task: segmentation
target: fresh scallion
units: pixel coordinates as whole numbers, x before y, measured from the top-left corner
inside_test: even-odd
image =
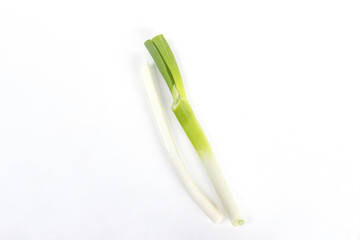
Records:
[[[172,95],[174,101],[172,106],[172,110],[200,158],[223,206],[231,222],[234,226],[238,226],[244,224],[244,220],[239,213],[236,202],[224,177],[218,162],[214,156],[212,149],[206,136],[197,119],[194,114],[192,109],[186,96],[182,78],[174,56],[169,45],[163,35],[159,35],[149,40],[145,41],[145,45],[152,57],[156,65],[164,79]]]

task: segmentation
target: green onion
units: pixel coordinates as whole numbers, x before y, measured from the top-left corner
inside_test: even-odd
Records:
[[[184,87],[180,72],[174,56],[166,40],[163,35],[159,35],[145,42],[146,47],[150,53],[156,65],[164,79],[172,95],[174,101],[172,106],[172,110],[203,163],[210,179],[225,210],[231,222],[234,226],[238,226],[244,224],[244,221],[239,213],[237,205],[227,184],[217,160],[214,156],[212,149],[207,138],[193,112],[185,93]]]

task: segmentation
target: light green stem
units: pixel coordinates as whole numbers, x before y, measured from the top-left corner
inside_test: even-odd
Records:
[[[187,99],[180,97],[178,101],[172,105],[172,109],[174,113],[185,132],[195,149],[203,163],[205,168],[217,194],[224,208],[227,213],[230,220],[234,226],[238,226],[244,224],[244,220],[240,216],[236,203],[220,167],[218,162],[215,158],[208,140],[204,132],[195,116],[189,103]]]
[[[210,153],[211,149],[210,145],[198,121],[195,116],[189,103],[187,99],[181,96],[178,101],[172,105],[172,109],[174,113],[189,139],[194,147],[196,151],[199,155],[203,152]]]

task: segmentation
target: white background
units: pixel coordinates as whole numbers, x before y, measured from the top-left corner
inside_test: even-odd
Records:
[[[360,64],[360,6],[359,1],[165,1],[154,0],[150,1],[85,1],[80,0],[40,1],[0,0],[0,240],[125,239],[231,239],[264,240],[301,239],[360,240]],[[210,140],[247,221],[244,226],[235,228],[226,220],[216,226],[207,218],[185,192],[166,156],[154,124],[139,74],[142,63],[149,57],[142,42],[162,32],[168,40],[178,60],[192,105]],[[217,199],[190,144],[178,128],[179,138],[192,171],[207,194],[218,204]],[[171,114],[174,127],[179,127]]]

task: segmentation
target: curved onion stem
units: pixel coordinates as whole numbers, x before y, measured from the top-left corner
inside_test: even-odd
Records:
[[[169,124],[169,120],[164,110],[163,104],[160,98],[158,90],[155,85],[154,79],[148,62],[146,62],[141,69],[141,73],[144,83],[147,94],[159,132],[163,141],[169,156],[179,176],[187,191],[192,198],[210,219],[215,223],[220,222],[223,217],[222,213],[217,209],[214,205],[204,194],[199,188],[194,181],[186,167],[181,157],[178,149],[176,145],[175,140],[171,128]]]

